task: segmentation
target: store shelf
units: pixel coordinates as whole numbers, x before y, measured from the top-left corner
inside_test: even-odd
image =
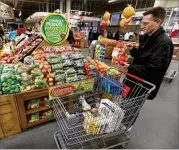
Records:
[[[56,119],[53,117],[52,118],[44,119],[42,119],[42,120],[31,123],[28,123],[27,126],[30,127],[43,123]]]
[[[52,109],[54,107],[52,106],[45,106],[32,110],[26,111],[26,115],[32,114],[38,112],[45,110]]]
[[[48,94],[48,88],[43,88],[41,89],[37,89],[29,91],[23,92],[20,93],[23,94],[23,100],[25,101],[30,100],[36,98],[47,96],[48,96],[49,92]]]

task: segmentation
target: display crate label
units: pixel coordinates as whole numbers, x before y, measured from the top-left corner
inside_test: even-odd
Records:
[[[94,88],[95,78],[89,78],[91,79],[82,80],[80,81],[67,84],[60,85],[55,87],[50,87],[49,90],[49,100],[53,100],[53,98],[57,97],[62,98],[60,97],[71,96],[77,94],[83,94],[90,91],[94,91]]]
[[[45,40],[50,44],[55,45],[59,45],[63,43],[67,39],[69,32],[69,26],[67,20],[61,15],[57,13],[51,13],[47,15],[43,20],[41,26],[41,32],[44,39]]]

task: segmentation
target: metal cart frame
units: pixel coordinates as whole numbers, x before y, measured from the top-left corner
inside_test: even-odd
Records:
[[[97,98],[93,98],[95,103],[85,100],[93,107],[96,107],[96,103],[98,103],[98,112],[97,116],[96,116],[90,112],[84,112],[79,108],[75,108],[69,107],[68,103],[74,104],[66,101],[67,96],[59,97],[55,90],[53,91],[55,96],[53,101],[54,109],[54,114],[60,129],[59,131],[54,134],[54,137],[58,148],[67,149],[82,149],[86,148],[90,149],[95,148],[110,148],[115,147],[119,145],[125,146],[129,140],[129,136],[126,134],[128,129],[130,128],[140,111],[145,101],[148,97],[151,92],[155,89],[155,85],[152,84],[140,78],[120,70],[121,77],[119,81],[113,79],[108,76],[104,76],[99,74],[96,79],[96,83],[94,86],[94,91],[98,93]],[[115,142],[114,141],[115,136],[118,142],[111,145],[106,143],[109,141]],[[109,98],[110,100],[106,100],[103,98]],[[75,101],[75,98],[74,99],[71,101]]]

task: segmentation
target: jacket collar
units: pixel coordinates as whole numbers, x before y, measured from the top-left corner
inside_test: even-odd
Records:
[[[154,39],[160,35],[164,33],[165,33],[165,31],[163,27],[161,25],[161,27],[149,37],[152,39]]]

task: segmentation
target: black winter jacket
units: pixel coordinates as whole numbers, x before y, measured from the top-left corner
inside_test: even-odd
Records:
[[[156,97],[164,76],[168,68],[172,58],[173,52],[173,43],[165,33],[163,27],[160,27],[157,31],[150,36],[144,35],[142,39],[141,37],[139,40],[140,45],[138,49],[134,48],[131,52],[131,54],[134,58],[134,60],[132,64],[128,67],[128,72],[139,77],[156,85],[156,89],[149,95],[148,99],[152,100]]]

